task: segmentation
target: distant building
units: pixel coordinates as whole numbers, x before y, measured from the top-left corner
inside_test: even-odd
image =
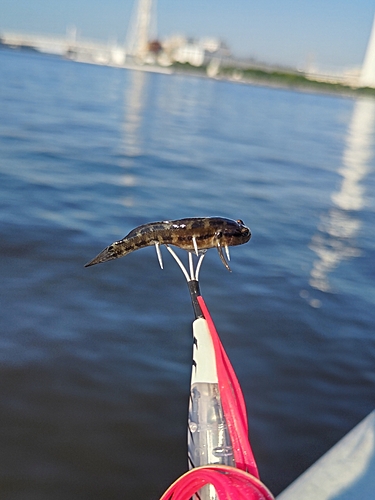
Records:
[[[214,38],[190,39],[180,36],[175,36],[166,40],[163,44],[163,49],[172,62],[178,62],[182,64],[189,64],[196,67],[199,67],[205,64],[209,64],[212,59],[219,60],[221,61],[230,57],[230,52],[226,45],[221,40]]]
[[[181,46],[177,48],[173,53],[173,60],[182,64],[186,64],[187,63],[197,67],[202,66],[205,58],[205,52],[203,48],[199,44],[195,42],[188,42]]]

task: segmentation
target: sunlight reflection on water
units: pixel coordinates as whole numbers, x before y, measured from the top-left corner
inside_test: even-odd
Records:
[[[335,291],[329,282],[329,274],[345,260],[361,256],[361,251],[357,245],[356,238],[361,227],[361,221],[355,214],[362,209],[365,203],[366,193],[364,180],[371,170],[371,163],[374,153],[373,141],[374,137],[375,107],[375,101],[371,99],[361,99],[356,102],[348,131],[346,145],[343,155],[342,166],[338,171],[342,177],[340,189],[332,194],[331,198],[334,205],[327,213],[322,215],[318,228],[318,232],[313,237],[309,246],[316,253],[318,258],[314,260],[309,282],[312,287],[325,292]],[[320,302],[312,298],[312,304],[316,307]],[[306,298],[310,297],[308,293],[304,292]]]

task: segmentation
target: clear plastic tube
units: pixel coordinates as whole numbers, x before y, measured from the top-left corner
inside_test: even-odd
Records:
[[[211,464],[222,465],[235,466],[233,455],[233,450],[221,404],[218,386],[216,383],[199,382],[191,386],[188,422],[188,455],[190,468]],[[209,485],[200,490],[200,498],[203,500],[216,500],[217,496],[213,487]]]
[[[191,388],[191,394],[189,407],[188,428],[188,449],[190,466],[195,467],[212,464],[216,464],[234,466],[233,451],[221,404],[219,392],[217,383],[207,383],[202,382],[194,384]]]

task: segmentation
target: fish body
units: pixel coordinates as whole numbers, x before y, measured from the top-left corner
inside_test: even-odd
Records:
[[[137,227],[128,233],[124,238],[109,245],[92,260],[84,266],[87,267],[121,257],[141,248],[154,245],[158,248],[161,245],[173,245],[190,252],[199,253],[211,248],[217,248],[221,259],[229,270],[222,251],[222,247],[241,245],[249,241],[251,237],[251,231],[242,221],[219,217],[207,217],[205,218],[188,218],[149,223]]]

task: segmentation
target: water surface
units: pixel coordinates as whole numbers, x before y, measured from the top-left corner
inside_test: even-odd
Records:
[[[0,264],[1,284],[0,351],[0,492],[3,499],[157,499],[173,480],[186,470],[186,426],[191,357],[191,325],[193,315],[184,278],[168,253],[163,250],[165,269],[160,271],[153,248],[145,249],[120,260],[87,269],[82,266],[103,248],[141,223],[171,218],[213,215],[243,219],[252,229],[253,237],[248,245],[232,249],[232,273],[227,273],[214,250],[209,252],[201,270],[201,289],[244,391],[248,408],[251,441],[263,480],[276,495],[374,408],[375,364],[374,309],[375,247],[374,102],[248,86],[186,76],[152,74],[79,64],[50,57],[2,50],[0,54]]]

